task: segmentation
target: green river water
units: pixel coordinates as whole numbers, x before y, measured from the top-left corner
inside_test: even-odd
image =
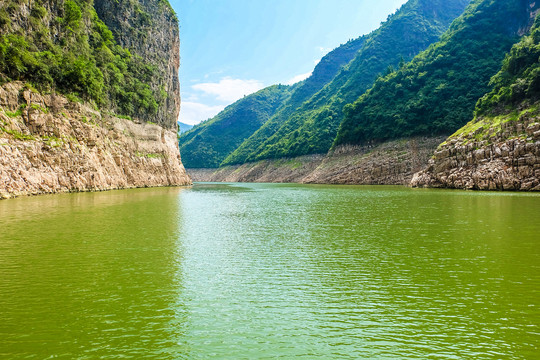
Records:
[[[399,187],[360,187],[271,184],[201,184],[188,188],[147,189],[31,197],[0,201],[0,359],[540,359],[540,194],[422,190]]]

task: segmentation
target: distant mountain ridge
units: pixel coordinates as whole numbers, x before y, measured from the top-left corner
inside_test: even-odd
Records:
[[[181,134],[190,130],[195,126],[193,125],[192,125],[177,121],[178,127],[178,133]]]
[[[285,121],[290,113],[306,100],[318,91],[337,74],[339,70],[351,60],[363,45],[365,40],[362,36],[356,39],[351,40],[326,54],[316,66],[311,75],[303,81],[288,87],[280,85],[280,91],[286,91],[286,96],[279,98],[283,101],[279,104],[273,103],[268,110],[261,112],[252,109],[250,118],[242,118],[242,114],[246,114],[245,109],[256,104],[265,107],[261,102],[260,94],[256,93],[247,96],[237,101],[215,117],[199,125],[195,126],[194,133],[180,137],[179,144],[187,168],[209,168],[218,167],[223,160],[273,116],[273,124],[280,124]],[[223,129],[223,122],[226,118],[227,127],[238,128],[229,130],[226,135],[234,137],[227,140],[228,146],[217,143],[211,143],[205,134],[209,135],[218,129]],[[274,92],[276,88],[272,86],[264,89],[268,94]],[[199,152],[195,155],[187,155],[189,151]],[[272,128],[267,126],[265,132]]]
[[[265,122],[269,119],[290,95],[291,86],[281,85],[274,85],[247,96],[230,105],[216,116],[195,126],[190,130],[180,135],[179,144],[183,162],[187,168],[217,168],[229,153],[235,149]]]
[[[295,109],[288,112],[285,120],[275,117],[269,121],[249,139],[247,140],[224,161],[223,165],[237,164],[271,158],[291,157],[315,153],[326,153],[333,142],[342,118],[342,107],[355,100],[367,90],[380,73],[411,58],[437,40],[455,18],[463,12],[470,0],[411,0],[404,5],[374,32],[361,38],[363,42],[362,47],[351,62],[339,71],[336,76],[319,91]]]
[[[519,39],[522,31],[531,25],[531,13],[540,6],[540,2],[529,0],[475,0],[442,37],[440,41],[414,58],[412,62],[378,80],[370,90],[363,95],[353,104],[345,108],[345,116],[334,144],[336,146],[344,144],[364,144],[420,135],[432,136],[450,134],[470,120],[477,100],[488,91],[490,78],[496,74],[505,55]]]

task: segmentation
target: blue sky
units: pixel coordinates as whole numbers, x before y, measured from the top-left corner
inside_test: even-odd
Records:
[[[177,14],[180,22],[181,56],[180,76],[182,100],[180,121],[193,124],[214,116],[226,106],[243,97],[264,87],[279,83],[288,84],[301,80],[309,75],[321,57],[341,44],[376,29],[386,18],[407,0],[192,0],[169,0]]]

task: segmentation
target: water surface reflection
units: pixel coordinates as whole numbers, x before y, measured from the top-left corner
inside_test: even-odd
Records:
[[[199,184],[187,189],[145,189],[92,194],[71,194],[0,201],[0,318],[0,356],[11,358],[53,358],[260,359],[269,358],[344,359],[532,359],[539,353],[540,298],[539,195],[528,194],[417,190],[398,187],[356,187],[271,184]]]

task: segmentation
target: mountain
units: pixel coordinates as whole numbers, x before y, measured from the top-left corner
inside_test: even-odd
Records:
[[[491,80],[492,89],[477,102],[474,119],[456,132],[440,145],[434,156],[425,170],[415,175],[412,182],[413,186],[444,187],[489,190],[533,190],[540,191],[540,172],[538,168],[540,163],[540,100],[540,18],[537,17],[529,35],[523,37],[520,42],[513,47],[503,62],[502,68]]]
[[[273,103],[269,105],[273,112],[263,112],[264,116],[259,119],[242,119],[242,112],[228,109],[228,114],[221,113],[216,116],[217,120],[211,119],[202,127],[196,129],[195,131],[203,131],[212,133],[211,126],[222,126],[221,118],[234,116],[227,126],[238,129],[230,129],[229,136],[238,136],[232,134],[239,134],[240,138],[228,139],[228,145],[234,144],[234,147],[222,145],[218,143],[209,143],[207,138],[203,136],[198,137],[193,134],[190,139],[183,138],[179,141],[187,168],[216,167],[247,138],[265,124],[264,130],[258,131],[258,137],[263,136],[271,129],[285,121],[290,113],[306,100],[318,91],[336,75],[340,69],[350,61],[364,44],[365,37],[359,37],[344,44],[333,50],[323,57],[309,77],[287,89],[288,96],[283,96],[281,104]],[[248,101],[252,98],[248,96],[244,99],[240,100],[238,104],[242,109],[247,109],[249,105],[267,107],[260,98],[253,102],[243,102],[242,100]],[[214,155],[210,161],[205,160],[205,155],[201,154],[198,161],[192,163],[190,159],[200,155],[196,153],[188,156],[188,151],[207,153],[212,152]],[[252,111],[243,111],[246,114],[260,113],[254,107]],[[190,148],[186,149],[184,145],[186,141],[191,141]],[[266,120],[272,119],[271,124]],[[272,96],[271,101],[276,100]],[[215,160],[219,158],[219,163]]]
[[[179,134],[185,133],[186,132],[192,129],[194,125],[186,124],[181,122],[177,122],[178,126],[178,130]]]
[[[379,29],[362,38],[362,46],[350,63],[339,71],[335,77],[314,95],[286,114],[286,119],[273,118],[235,151],[224,161],[224,165],[236,164],[270,158],[289,157],[314,153],[326,153],[331,146],[343,117],[342,108],[346,104],[354,101],[371,86],[379,74],[408,60],[437,40],[455,18],[462,13],[469,0],[410,0],[384,22]]]
[[[0,198],[26,194],[101,190],[152,186],[185,185],[191,182],[182,165],[177,145],[176,124],[180,103],[178,76],[179,56],[179,29],[177,17],[167,1],[132,0],[128,1],[104,0],[43,0],[29,1],[7,0],[0,3]]]
[[[334,146],[346,144],[365,144],[381,142],[392,139],[423,135],[433,136],[443,134],[450,134],[471,119],[476,101],[489,90],[490,77],[496,74],[505,55],[531,24],[533,12],[540,7],[540,3],[532,0],[475,0],[442,37],[441,40],[416,57],[408,64],[377,80],[372,88],[358,99],[355,103],[345,108],[345,118],[340,127]]]
[[[197,125],[187,132],[180,135],[179,140],[180,149],[186,168],[217,168],[228,154],[235,149],[264,123],[268,120],[290,95],[291,87],[284,85],[275,85],[261,90],[253,94],[246,96],[229,106],[213,118]]]
[[[364,35],[356,39],[351,40],[333,50],[323,57],[316,66],[311,76],[301,83],[296,90],[292,92],[291,96],[276,113],[272,118],[268,121],[256,132],[227,158],[223,164],[230,164],[241,163],[253,153],[259,152],[259,146],[275,133],[298,107],[304,102],[319,91],[338,74],[342,67],[346,65],[355,57],[357,53],[364,45],[366,38]]]

